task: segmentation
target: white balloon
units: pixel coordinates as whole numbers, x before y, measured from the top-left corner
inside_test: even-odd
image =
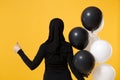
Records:
[[[100,24],[98,29],[92,32],[96,34],[102,30],[104,25],[104,18],[102,18],[101,24]]]
[[[116,73],[114,69],[111,65],[106,64],[102,64],[98,66],[98,68],[97,66],[93,72],[93,79],[96,80],[114,80],[116,75]]]
[[[98,38],[97,34],[95,34],[90,31],[88,31],[89,35],[89,42],[87,46],[84,50],[90,51],[90,48],[94,41],[99,40],[99,36]]]
[[[91,54],[93,54],[94,57],[96,62],[101,63],[105,62],[106,61],[111,57],[112,53],[112,47],[111,46],[107,41],[103,40],[98,40],[94,42],[91,46],[90,50]]]

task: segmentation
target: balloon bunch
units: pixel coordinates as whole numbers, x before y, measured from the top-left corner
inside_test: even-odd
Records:
[[[71,30],[69,34],[69,40],[72,46],[81,51],[79,51],[75,54],[73,62],[74,62],[74,66],[83,74],[88,75],[92,72],[93,78],[95,80],[114,80],[115,76],[115,72],[114,68],[110,65],[109,64],[105,64],[105,62],[109,59],[112,54],[112,48],[110,44],[106,41],[104,40],[100,40],[97,34],[100,30],[102,30],[104,23],[103,15],[100,9],[96,7],[92,6],[91,7],[87,7],[82,13],[81,18],[82,23],[84,27],[85,28],[80,27],[76,27]],[[95,63],[99,63],[99,64],[94,70]],[[93,73],[92,71],[93,69]]]

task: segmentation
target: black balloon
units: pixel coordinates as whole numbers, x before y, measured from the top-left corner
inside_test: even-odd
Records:
[[[74,57],[73,61],[74,63],[74,67],[75,65],[76,69],[80,70],[78,71],[84,74],[89,75],[93,69],[95,65],[95,60],[92,54],[89,52],[85,50],[80,50],[82,51],[77,52]]]
[[[82,13],[81,17],[82,23],[85,28],[90,31],[93,31],[99,28],[102,21],[102,13],[100,9],[96,7],[87,7]]]
[[[69,34],[69,40],[72,46],[76,48],[81,50],[85,48],[87,46],[88,42],[88,36],[89,38],[88,33],[84,28],[78,27],[76,27],[72,29]]]

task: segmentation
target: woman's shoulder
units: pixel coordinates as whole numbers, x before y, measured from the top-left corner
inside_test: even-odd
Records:
[[[68,48],[72,47],[70,43],[66,41],[62,44]]]
[[[63,49],[68,52],[68,53],[73,51],[71,44],[69,42],[65,42]]]
[[[46,48],[46,44],[44,43],[42,43],[39,48],[43,50]]]

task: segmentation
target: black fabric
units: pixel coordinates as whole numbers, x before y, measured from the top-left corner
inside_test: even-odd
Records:
[[[26,56],[22,49],[18,51],[18,53],[26,65],[32,70],[33,70],[38,67],[41,62],[42,62],[43,58],[45,58],[45,66],[44,79],[42,80],[72,80],[70,70],[69,72],[68,63],[71,70],[75,76],[78,80],[84,80],[84,79],[81,73],[76,70],[74,66],[72,60],[73,62],[73,53],[72,46],[67,42],[65,40],[63,35],[63,31],[64,27],[63,22],[61,19],[56,18],[52,20],[50,24],[50,28],[48,40],[41,45],[36,55],[32,61]]]

